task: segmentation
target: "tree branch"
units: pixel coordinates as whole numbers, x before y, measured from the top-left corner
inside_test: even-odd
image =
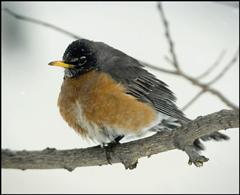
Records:
[[[216,96],[224,103],[231,108],[235,110],[239,110],[239,108],[228,100],[222,93],[214,89],[207,85],[200,82],[192,77],[191,77],[188,75],[183,73],[182,76],[186,79],[192,82],[192,84],[193,84],[200,87],[201,89],[202,87],[202,90],[206,91]]]
[[[138,60],[139,62],[145,66],[157,71],[169,74],[176,75],[177,75],[177,72],[174,70],[170,70],[162,68],[156,66],[143,61]]]
[[[220,54],[216,60],[207,70],[197,77],[195,78],[199,80],[202,79],[211,73],[220,63],[226,53],[226,50],[223,50]]]
[[[237,50],[233,57],[229,62],[218,75],[209,82],[206,84],[210,86],[211,85],[218,81],[223,75],[224,77],[224,73],[225,75],[226,73],[236,62],[239,56],[239,49],[237,49]]]
[[[198,93],[184,106],[183,106],[181,110],[184,111],[188,108],[199,98],[204,94],[205,90],[202,89],[199,93]]]
[[[223,110],[218,112],[207,115],[203,117],[199,117],[185,125],[172,131],[168,131],[160,132],[150,137],[130,142],[117,145],[110,151],[111,163],[123,163],[126,169],[132,169],[136,167],[139,158],[148,156],[170,150],[177,149],[179,145],[191,158],[195,155],[198,157],[203,157],[197,153],[192,154],[189,148],[194,140],[202,136],[222,129],[235,128],[239,127],[239,111],[227,110]],[[63,168],[71,171],[78,167],[104,165],[108,164],[105,153],[105,149],[98,146],[89,148],[66,150],[59,150],[48,148],[41,151],[13,151],[6,149],[2,149],[2,168],[21,169],[23,170],[28,169],[59,169]]]
[[[4,12],[5,11],[9,14],[16,18],[17,19],[32,23],[41,25],[52,29],[67,35],[70,36],[75,39],[80,39],[81,37],[63,29],[57,26],[40,20],[29,17],[14,13],[14,12],[7,8],[4,8]]]
[[[198,78],[194,78],[188,75],[182,71],[180,66],[177,60],[177,56],[175,50],[172,38],[170,35],[170,31],[169,27],[168,22],[164,13],[163,8],[161,3],[158,3],[158,8],[164,25],[165,31],[165,35],[169,45],[170,49],[170,53],[172,57],[172,59],[170,59],[167,57],[165,57],[166,60],[175,67],[175,74],[182,77],[187,80],[191,82],[193,84],[201,88],[202,88],[203,93],[208,92],[209,92],[217,97],[224,103],[231,108],[237,110],[239,110],[239,108],[228,100],[223,94],[215,89],[210,88],[210,84],[213,84],[211,83],[215,82],[223,76],[223,73],[221,73],[212,81],[208,84],[204,84],[199,81]],[[229,69],[234,63],[237,59],[236,55],[235,54],[234,57],[230,62],[228,66],[223,70],[225,70]],[[193,97],[195,98],[191,100],[190,105],[199,98],[197,97]],[[189,106],[184,106],[185,109]],[[207,73],[208,75],[209,71],[209,69]],[[205,72],[204,75],[206,74]]]
[[[218,81],[222,76],[224,76],[229,69],[234,65],[238,58],[239,54],[239,49],[238,49],[233,57],[230,61],[218,75],[206,84],[207,87],[203,87],[202,85],[202,90],[191,99],[182,109],[182,111],[186,110],[189,107],[199,98],[206,92],[207,92],[210,86],[211,85]],[[227,100],[226,99],[222,94],[218,94],[219,98],[223,101],[226,103],[224,104],[230,104],[229,107],[232,107],[234,109],[239,109],[234,105],[233,105]],[[207,75],[207,74],[211,72],[210,68],[208,71],[207,71],[201,76],[202,78]],[[211,89],[210,91],[212,93],[213,93]],[[216,62],[215,66],[216,68],[216,64],[217,64]],[[214,68],[213,65],[212,68]],[[198,78],[199,80],[199,77]],[[229,102],[226,102],[227,101]]]
[[[170,33],[169,24],[165,16],[164,9],[163,11],[162,4],[160,3],[158,3],[158,7],[161,17],[164,27],[165,31],[165,35],[169,45],[169,50],[171,54],[173,62],[174,63],[172,63],[176,70],[177,72],[180,68],[178,62],[177,57],[174,46],[174,43],[171,37]]]

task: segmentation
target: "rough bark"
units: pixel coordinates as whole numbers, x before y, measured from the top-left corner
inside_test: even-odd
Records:
[[[223,110],[196,119],[183,126],[172,131],[160,132],[150,137],[122,144],[117,145],[108,150],[111,164],[116,163],[123,163],[126,169],[132,169],[136,167],[139,158],[149,156],[170,150],[181,148],[189,155],[190,159],[193,157],[204,158],[202,162],[206,161],[206,158],[195,153],[191,154],[191,148],[189,151],[189,147],[195,139],[207,134],[220,130],[239,127],[239,111],[235,110]],[[106,149],[97,146],[93,147],[81,149],[57,150],[54,148],[47,148],[41,151],[14,151],[6,149],[2,149],[2,168],[21,169],[23,170],[28,169],[57,169],[64,168],[71,171],[78,167],[103,165],[110,164],[106,157]]]

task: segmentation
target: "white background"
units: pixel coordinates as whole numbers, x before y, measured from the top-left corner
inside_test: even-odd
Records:
[[[63,77],[63,69],[47,66],[48,62],[61,58],[65,49],[73,39],[70,37],[50,29],[37,25],[17,20],[2,11],[2,58],[2,148],[21,150],[40,150],[50,146],[59,149],[66,149],[86,147],[93,145],[84,141],[62,120],[57,107],[57,99]],[[9,193],[239,193],[239,133],[238,129],[231,129],[225,133],[231,137],[231,141],[205,143],[207,150],[202,153],[211,159],[201,169],[187,164],[188,158],[186,154],[181,151],[176,150],[163,153],[147,158],[140,159],[137,168],[130,171],[124,169],[123,165],[119,164],[97,167],[82,167],[70,172],[63,170],[2,170],[2,193]],[[66,2],[57,3],[51,2],[18,2],[8,3],[4,2],[2,6],[10,8],[20,14],[40,19],[56,25],[86,38],[97,41],[102,41],[138,59],[166,68],[173,68],[164,60],[164,56],[168,54],[168,46],[164,36],[164,30],[157,7],[155,2],[97,2],[80,3]],[[224,48],[227,52],[221,64],[213,74],[203,80],[204,82],[209,80],[221,70],[231,58],[238,47],[239,37],[239,9],[211,2],[164,2],[163,6],[170,25],[171,33],[176,45],[176,51],[183,70],[192,75],[197,76],[206,70],[216,59]],[[166,82],[175,93],[178,98],[177,104],[181,108],[200,90],[183,79],[173,76],[149,70]],[[233,103],[238,104],[239,98],[239,61],[219,82],[212,86],[220,91]],[[188,117],[193,119],[200,115],[204,115],[228,108],[217,98],[207,93],[198,100],[194,105],[185,112]]]

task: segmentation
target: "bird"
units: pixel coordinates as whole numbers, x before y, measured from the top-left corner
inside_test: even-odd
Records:
[[[170,90],[168,85],[149,72],[141,62],[123,52],[104,43],[86,39],[78,39],[69,44],[63,55],[62,60],[52,61],[48,65],[64,67],[64,76],[63,81],[58,99],[58,106],[63,119],[79,134],[84,138],[90,140],[103,146],[113,143],[119,143],[125,138],[131,137],[140,138],[151,132],[170,131],[191,121],[177,106],[175,94]],[[228,135],[218,132],[214,132],[197,139],[191,145],[198,151],[204,150],[204,146],[201,141],[214,140],[220,141],[229,139]]]

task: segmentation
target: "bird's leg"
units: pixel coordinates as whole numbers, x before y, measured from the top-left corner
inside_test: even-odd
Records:
[[[122,135],[120,135],[118,136],[114,139],[115,143],[117,143],[117,145],[124,136]]]
[[[103,145],[103,147],[105,151],[106,158],[108,163],[111,164],[111,158],[110,153],[111,153],[113,148],[117,145],[121,143],[119,141],[125,136],[119,136],[115,138],[114,141],[111,142],[106,144],[107,145]]]
[[[208,161],[209,159],[204,156],[200,155],[196,150],[193,145],[189,145],[185,147],[184,150],[187,154],[189,156],[189,160],[188,164],[191,165],[193,163],[196,167],[200,167],[203,166],[203,163]]]
[[[189,159],[188,164],[190,165],[194,164],[196,167],[200,167],[203,166],[203,163],[208,161],[209,159],[204,156],[200,155],[199,151],[197,150],[203,150],[203,146],[201,146],[201,143],[188,142],[187,143],[180,137],[176,137],[175,144],[176,148],[177,148],[184,151],[189,157]],[[196,142],[196,140],[194,141]]]

